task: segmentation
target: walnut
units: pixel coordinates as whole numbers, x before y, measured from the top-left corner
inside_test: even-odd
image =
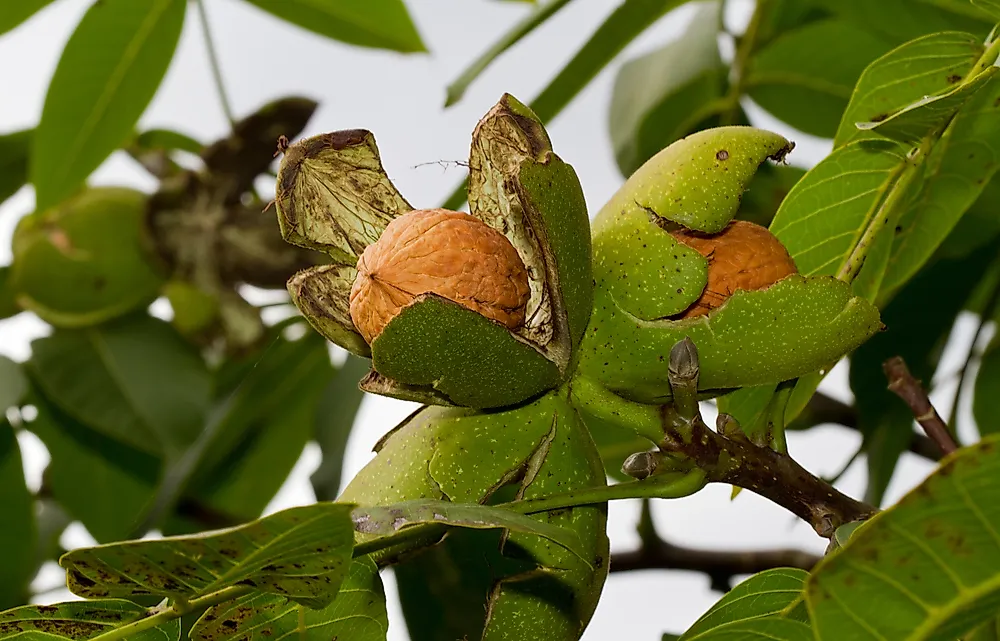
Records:
[[[708,283],[700,298],[681,314],[680,318],[689,318],[703,315],[720,306],[736,291],[765,289],[789,275],[797,273],[795,263],[779,240],[764,227],[750,222],[737,220],[731,223],[719,233],[710,235],[685,229],[671,232],[675,239],[697,251],[708,259]]]
[[[505,236],[471,215],[440,209],[413,211],[395,218],[386,228],[377,241],[366,248],[357,263],[358,274],[350,294],[350,316],[358,330],[369,344],[378,336],[391,319],[421,294],[434,293],[462,305],[514,330],[524,325],[526,305],[530,294],[527,271],[515,248]]]

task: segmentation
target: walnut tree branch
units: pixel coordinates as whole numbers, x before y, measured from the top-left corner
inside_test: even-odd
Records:
[[[889,381],[888,389],[901,398],[910,408],[916,420],[935,443],[943,454],[948,454],[958,449],[958,445],[947,426],[931,403],[927,393],[919,381],[912,376],[904,360],[897,356],[887,360],[883,364],[883,369]]]

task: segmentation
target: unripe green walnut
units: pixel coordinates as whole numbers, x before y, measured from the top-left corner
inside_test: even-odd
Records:
[[[513,330],[523,326],[530,292],[527,270],[517,251],[505,236],[471,215],[442,209],[415,210],[391,221],[378,240],[365,248],[357,263],[358,274],[350,293],[350,314],[355,326],[369,344],[378,336],[389,322],[421,294],[433,293],[455,302]]]

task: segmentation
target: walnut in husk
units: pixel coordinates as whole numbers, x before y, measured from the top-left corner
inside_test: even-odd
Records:
[[[795,263],[782,243],[764,227],[747,221],[735,220],[717,234],[706,234],[685,229],[670,233],[675,239],[697,251],[708,260],[707,285],[699,298],[681,314],[681,319],[702,316],[719,307],[737,291],[752,291],[765,289],[786,277],[797,272]]]
[[[350,293],[350,313],[354,324],[369,344],[379,335],[387,323],[421,294],[433,293],[455,302],[513,330],[523,325],[529,293],[528,275],[522,260],[513,246],[505,236],[471,215],[442,209],[414,211],[394,219],[376,242],[366,248],[357,262],[358,274]]]

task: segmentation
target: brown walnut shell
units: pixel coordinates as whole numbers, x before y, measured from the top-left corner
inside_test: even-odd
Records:
[[[732,222],[719,233],[710,235],[685,229],[671,232],[675,239],[697,251],[708,260],[708,283],[700,298],[681,314],[680,318],[689,318],[704,315],[719,307],[736,291],[765,289],[786,277],[797,272],[795,263],[779,240],[764,227],[747,221],[736,220]]]
[[[358,275],[350,292],[350,314],[355,326],[369,344],[380,334],[389,321],[421,294],[433,293],[453,301],[513,329],[524,325],[526,305],[530,294],[526,267],[514,247],[505,236],[471,215],[442,209],[412,211],[396,218],[388,225],[377,241],[366,248],[357,262]]]

